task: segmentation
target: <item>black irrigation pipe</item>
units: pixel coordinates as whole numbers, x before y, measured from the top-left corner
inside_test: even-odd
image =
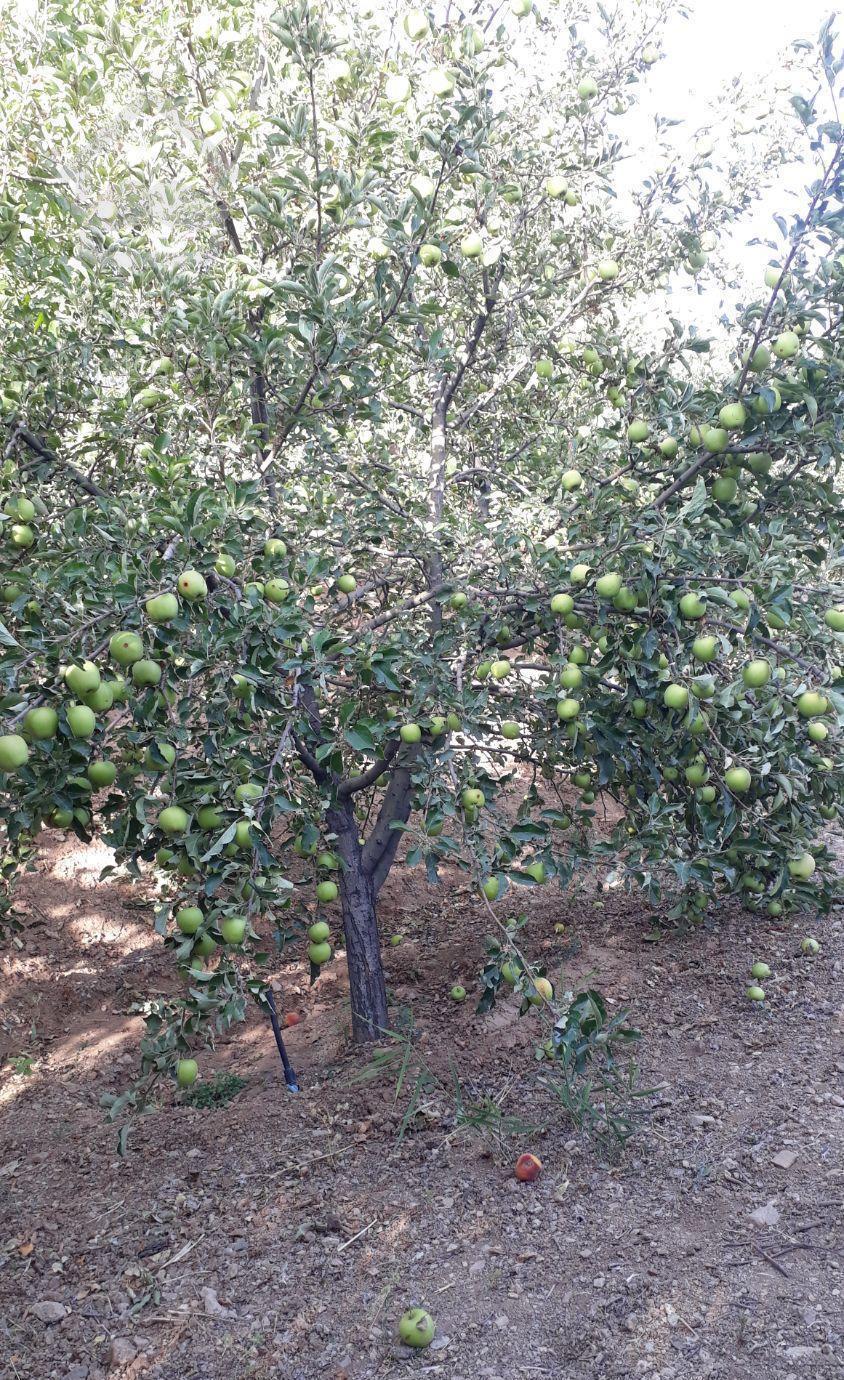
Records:
[[[291,1064],[285,1048],[282,1036],[273,992],[268,988],[265,993],[265,997],[269,1012],[273,1032],[281,1061],[283,1066],[286,1084],[290,1092],[298,1092],[300,1089],[295,1072]]]

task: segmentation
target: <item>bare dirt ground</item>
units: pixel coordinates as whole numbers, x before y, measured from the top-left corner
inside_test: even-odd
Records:
[[[651,1380],[718,1380],[762,1372],[775,1380],[844,1377],[844,924],[841,916],[811,924],[823,947],[814,961],[799,954],[803,927],[724,910],[714,928],[655,941],[640,902],[614,893],[518,893],[529,918],[526,949],[571,982],[586,975],[645,1032],[638,1054],[644,1083],[657,1089],[644,1124],[619,1161],[609,1163],[558,1114],[545,1134],[507,1136],[458,1130],[449,1089],[431,1087],[402,1139],[398,1134],[408,1095],[396,1096],[396,1076],[355,1082],[366,1060],[347,1050],[342,958],[309,990],[303,966],[278,965],[285,1006],[305,1016],[286,1036],[304,1090],[287,1093],[267,1026],[258,1013],[203,1060],[203,1071],[236,1070],[249,1082],[222,1110],[187,1108],[165,1091],[159,1108],[138,1122],[122,1160],[98,1102],[133,1076],[140,1025],[131,1003],[173,984],[143,896],[123,883],[96,884],[105,853],[70,842],[56,848],[22,886],[28,928],[0,970],[0,1375],[18,1380],[98,1380],[113,1376],[171,1380],[382,1380],[423,1374],[450,1380],[644,1376]],[[428,886],[414,873],[395,876],[382,910],[384,933],[404,935],[385,955],[396,1010],[412,1010],[420,1054],[447,1086],[456,1069],[466,1101],[497,1097],[503,1113],[527,1123],[543,1120],[533,1055],[539,1017],[520,1019],[512,996],[485,1018],[447,1000],[453,981],[471,982],[481,963],[487,917],[466,889]],[[433,1348],[411,1354],[395,1340],[396,1317],[413,1302],[431,1309],[439,1328]],[[759,956],[774,969],[763,1010],[744,999],[749,966]],[[545,1170],[535,1184],[516,1183],[511,1164],[523,1149],[540,1154]]]

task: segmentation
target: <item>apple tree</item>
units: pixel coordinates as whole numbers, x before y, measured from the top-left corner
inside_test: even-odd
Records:
[[[571,0],[538,13],[528,0],[472,8],[239,3],[47,4],[0,38],[5,125],[0,156],[3,681],[0,780],[8,922],[13,875],[36,857],[42,829],[103,834],[128,872],[161,880],[165,898],[155,923],[184,980],[183,996],[150,1009],[147,1068],[163,1070],[264,997],[268,942],[308,955],[316,977],[341,935],[348,959],[353,1038],[369,1041],[389,1026],[376,903],[393,863],[467,869],[494,915],[509,892],[607,865],[615,882],[694,913],[730,894],[774,914],[829,906],[835,890],[823,831],[842,817],[844,597],[840,583],[844,280],[841,125],[832,116],[838,68],[828,27],[810,58],[812,91],[760,125],[721,181],[706,150],[679,155],[617,196],[628,122],[659,50],[669,0],[646,0],[606,18]],[[766,275],[710,339],[672,313],[672,285],[719,273],[719,238],[752,203],[771,128],[782,151],[801,130],[809,191],[801,215],[779,221]],[[535,991],[504,939],[483,975],[482,1007],[507,978]]]

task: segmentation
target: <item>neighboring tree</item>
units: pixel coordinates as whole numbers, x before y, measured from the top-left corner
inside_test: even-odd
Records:
[[[162,869],[174,880],[157,924],[186,978],[185,999],[151,1009],[146,1065],[161,1070],[263,993],[266,933],[308,948],[315,974],[330,959],[333,913],[341,913],[356,1040],[374,1039],[389,1025],[375,904],[394,860],[468,868],[489,901],[608,859],[618,880],[699,913],[710,898],[733,893],[773,913],[831,902],[824,829],[842,814],[842,590],[834,585],[841,538],[842,354],[842,129],[828,114],[838,76],[828,27],[816,53],[821,96],[793,104],[817,164],[807,214],[782,230],[762,296],[723,329],[736,366],[725,378],[706,375],[708,341],[666,316],[664,345],[642,349],[636,329],[675,271],[693,275],[752,198],[758,147],[733,165],[729,193],[715,189],[704,151],[613,204],[625,115],[658,49],[667,0],[627,7],[589,30],[576,3],[541,21],[526,0],[461,14],[296,3],[268,16],[253,3],[146,4],[41,6],[35,33],[9,25],[0,58],[6,126],[0,198],[4,527],[0,535],[5,693],[0,758],[7,878],[35,854],[40,826],[104,834],[131,873]],[[609,837],[593,828],[597,806],[610,796],[623,808]],[[483,1005],[493,1000],[502,964],[486,967]]]

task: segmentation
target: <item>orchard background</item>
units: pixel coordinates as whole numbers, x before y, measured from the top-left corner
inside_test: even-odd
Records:
[[[451,914],[456,897],[472,908],[472,956],[450,985],[434,952],[425,971],[434,1029],[472,1020],[480,1050],[507,1011],[524,1015],[522,1076],[553,1092],[562,1121],[615,1155],[647,1116],[630,1018],[589,967],[531,943],[535,915],[564,943],[572,898],[627,896],[641,932],[681,935],[726,963],[737,933],[777,934],[808,964],[821,955],[840,885],[833,865],[844,800],[844,589],[841,582],[844,281],[840,48],[831,24],[792,53],[765,89],[733,92],[727,160],[704,137],[671,156],[671,119],[655,120],[652,166],[631,174],[629,131],[675,5],[663,3],[437,6],[87,4],[12,7],[0,38],[0,273],[2,470],[0,807],[4,827],[0,929],[13,957],[28,945],[27,884],[64,837],[97,848],[105,894],[129,880],[168,963],[140,1001],[140,1070],[105,1098],[125,1153],[132,1111],[169,1116],[168,1079],[196,1099],[211,1049],[251,1012],[292,1017],[302,974],[330,991],[343,1034],[370,1051],[338,1055],[374,1079],[396,1071],[402,1134],[441,1084],[385,975],[382,892]],[[763,281],[736,285],[720,249],[761,195],[797,172],[807,186],[799,214],[775,216]],[[740,1009],[778,1039],[763,951],[732,966]],[[458,1124],[502,1143],[530,1121],[507,1122],[495,1096],[470,1097],[457,1077]],[[696,327],[682,283],[722,302],[717,331]]]

